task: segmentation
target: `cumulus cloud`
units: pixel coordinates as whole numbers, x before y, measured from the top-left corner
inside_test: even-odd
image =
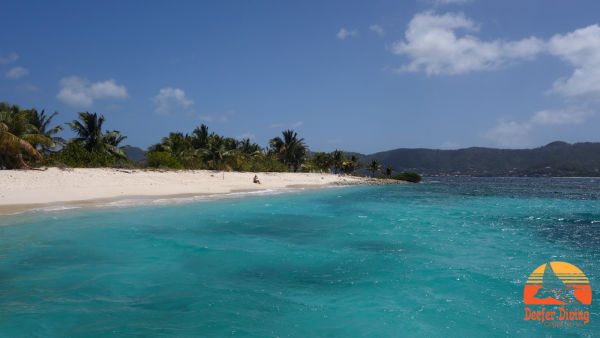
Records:
[[[90,107],[96,99],[103,99],[108,98],[123,99],[128,97],[126,86],[118,85],[114,79],[96,82],[93,83],[86,79],[76,76],[62,78],[59,83],[61,88],[57,96],[60,101],[71,106],[78,107]]]
[[[563,35],[558,34],[552,37],[549,41],[548,46],[550,53],[557,56],[575,67],[573,74],[568,78],[564,79],[560,79],[555,82],[552,90],[565,96],[570,98],[600,100],[600,27],[597,25],[592,25]]]
[[[23,67],[18,66],[11,69],[6,73],[6,77],[12,79],[19,79],[29,74],[29,70]]]
[[[577,125],[596,115],[598,111],[600,99],[600,26],[596,24],[581,28],[565,34],[557,34],[547,40],[531,37],[513,41],[499,40],[484,41],[475,36],[480,27],[462,13],[451,13],[439,14],[430,11],[416,14],[410,22],[406,31],[404,40],[393,43],[390,49],[395,54],[409,57],[409,62],[400,68],[400,72],[413,72],[422,71],[429,75],[451,75],[496,69],[515,62],[534,59],[542,53],[557,57],[574,67],[571,75],[555,81],[549,92],[562,95],[566,100],[566,107],[536,111],[523,123],[501,120],[496,126],[485,133],[485,137],[504,147],[519,147],[529,145],[528,136],[533,129],[550,125]]]
[[[492,141],[498,146],[508,148],[517,148],[526,147],[530,144],[529,137],[531,126],[529,123],[518,123],[514,121],[508,121],[500,120],[498,124],[493,128],[485,133],[484,136],[488,139]]]
[[[398,70],[406,72],[423,71],[429,75],[446,74],[450,75],[494,69],[506,64],[522,60],[531,60],[543,52],[558,57],[574,67],[573,73],[568,77],[555,80],[551,92],[560,94],[568,99],[600,101],[600,26],[595,24],[564,34],[557,34],[546,41],[533,37],[512,41],[497,40],[483,41],[474,36],[480,27],[462,13],[447,13],[439,15],[429,11],[417,14],[411,20],[405,33],[405,40],[392,43],[391,50],[394,54],[406,56],[411,60]]]
[[[381,26],[377,24],[374,24],[370,26],[369,29],[374,32],[378,35],[380,36],[384,36],[385,32],[382,26]]]
[[[511,148],[520,147],[525,147],[529,145],[529,134],[536,128],[541,126],[556,125],[575,125],[580,124],[590,117],[595,115],[594,111],[579,107],[568,107],[563,109],[537,111],[525,122],[521,123],[513,121],[508,122],[504,120],[500,120],[498,124],[483,135],[487,138],[491,140],[498,146]]]
[[[495,69],[512,61],[534,59],[545,47],[544,42],[534,37],[516,41],[483,41],[470,34],[478,31],[479,27],[462,13],[449,13],[438,15],[432,12],[426,12],[415,15],[411,21],[405,34],[405,40],[392,43],[391,50],[394,54],[408,56],[411,62],[401,67],[399,71],[408,71],[413,72],[423,70],[429,75],[436,74],[461,74],[475,71]]]
[[[186,96],[184,90],[177,88],[166,87],[159,90],[159,93],[151,100],[155,103],[156,107],[155,111],[159,114],[165,115],[176,112],[176,110],[189,108],[188,107],[194,103],[194,101]]]
[[[0,64],[8,64],[16,61],[17,59],[18,61],[19,56],[18,54],[13,52],[5,56],[1,55],[0,56]]]
[[[534,113],[531,119],[532,122],[537,124],[544,125],[574,125],[583,123],[588,118],[594,115],[593,111],[583,109],[573,108],[569,107],[569,108],[553,110],[545,110],[539,111]]]
[[[533,123],[540,125],[575,125],[584,123],[588,119],[596,115],[598,110],[598,102],[600,102],[600,27],[596,25],[592,25],[564,34],[557,34],[550,38],[547,44],[548,53],[557,57],[573,66],[574,70],[570,77],[558,79],[554,83],[550,92],[562,95],[567,100],[567,107],[560,109],[544,110],[534,113],[531,119]]]
[[[358,36],[358,30],[350,30],[343,28],[341,28],[338,32],[336,36],[338,37],[336,38],[343,40],[347,38],[352,38]]]

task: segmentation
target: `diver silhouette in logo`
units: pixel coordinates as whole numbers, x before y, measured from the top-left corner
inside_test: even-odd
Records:
[[[542,288],[540,288],[534,296],[534,298],[541,299],[545,298],[550,297],[563,302],[570,304],[583,304],[574,296],[575,288],[567,285],[557,277],[550,263],[547,263],[544,271],[542,284]]]

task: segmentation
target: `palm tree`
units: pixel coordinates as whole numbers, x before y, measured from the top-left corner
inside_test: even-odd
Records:
[[[343,151],[335,149],[330,155],[331,161],[331,165],[333,166],[335,173],[343,172],[344,155]]]
[[[255,143],[251,143],[250,138],[245,138],[247,139],[242,139],[238,144],[238,148],[243,154],[253,156],[260,154],[261,149],[259,145]]]
[[[126,139],[127,139],[127,136],[122,135],[119,130],[107,131],[103,135],[105,146],[111,153],[122,153],[122,156],[118,155],[121,157],[126,156],[124,150],[131,147],[127,145],[120,146],[120,143]]]
[[[371,173],[373,178],[375,175],[375,173],[381,170],[381,166],[377,160],[375,159],[373,159],[369,164],[368,169]]]
[[[311,161],[312,162],[314,167],[322,172],[324,171],[328,171],[330,169],[331,165],[331,157],[329,154],[322,152],[317,152],[312,156]]]
[[[279,137],[276,137],[270,140],[269,144],[272,152],[274,152],[279,160],[280,161],[289,167],[295,172],[297,171],[304,159],[307,149],[303,138],[299,139],[297,133],[292,130],[286,130],[282,132],[283,139]]]
[[[78,114],[81,121],[75,120],[70,123],[65,123],[79,136],[71,140],[82,145],[89,151],[102,151],[102,126],[104,122],[104,116],[97,117],[97,113],[90,114],[89,112],[80,112]]]
[[[236,150],[238,147],[238,143],[239,143],[236,139],[229,137],[225,138],[224,139],[224,144],[226,149],[229,150]]]
[[[228,149],[226,143],[226,139],[219,135],[214,134],[210,136],[207,148],[202,151],[205,156],[208,160],[209,167],[212,169],[222,169],[223,165],[223,161],[227,158],[235,154],[235,149]]]
[[[349,174],[353,173],[353,172],[358,169],[363,165],[359,161],[358,157],[355,155],[351,155],[351,157],[345,161],[344,161],[342,165],[342,169],[344,173]]]
[[[122,135],[121,136],[120,131],[116,130],[110,131],[109,132],[108,129],[104,135],[104,139],[106,143],[115,146],[119,146],[121,142],[128,138],[127,137],[127,136]],[[122,146],[125,147],[129,147],[127,146]]]
[[[32,144],[44,144],[49,146],[53,143],[51,139],[43,135],[38,134],[37,128],[28,122],[29,111],[20,109],[17,105],[10,106],[6,103],[0,103],[0,168],[4,167],[8,169],[31,168],[23,159],[23,155],[29,156],[34,159],[42,160],[42,156],[35,148]]]
[[[55,112],[50,115],[46,115],[44,109],[39,113],[35,108],[30,110],[30,113],[28,119],[30,124],[36,127],[39,134],[47,137],[52,140],[53,144],[49,146],[43,143],[39,143],[31,144],[43,153],[48,153],[50,150],[52,148],[65,143],[65,140],[61,137],[53,136],[64,129],[62,126],[57,126],[50,128],[49,126],[52,120],[59,112]]]
[[[192,144],[195,149],[207,148],[208,142],[210,136],[208,132],[208,127],[204,124],[203,124],[199,127],[197,127],[193,130],[191,138]]]
[[[392,167],[390,166],[386,166],[385,171],[385,176],[389,177],[388,178],[392,176],[393,175],[393,171],[394,171]]]
[[[170,132],[168,137],[163,137],[160,143],[150,147],[149,152],[168,152],[173,157],[180,161],[184,161],[188,160],[192,158],[196,155],[196,152],[192,145],[192,143],[189,136],[184,134],[180,132]]]
[[[79,136],[71,140],[74,142],[81,144],[90,152],[107,152],[122,158],[127,158],[122,149],[114,145],[114,141],[119,137],[123,137],[117,132],[118,136],[112,132],[105,134],[102,133],[102,126],[105,120],[103,115],[98,116],[97,113],[81,112],[79,114],[79,120],[74,120],[70,123],[65,123]]]

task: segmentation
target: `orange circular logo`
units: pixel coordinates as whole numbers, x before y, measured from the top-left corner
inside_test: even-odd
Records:
[[[556,305],[579,304],[587,305],[591,304],[592,295],[591,288],[588,279],[582,271],[570,263],[558,261],[554,261],[541,265],[532,272],[527,281],[524,290],[524,303],[530,305]]]

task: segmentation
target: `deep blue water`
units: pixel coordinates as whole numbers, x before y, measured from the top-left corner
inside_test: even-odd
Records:
[[[82,209],[54,212],[35,212],[0,218],[0,336],[101,336],[105,335],[242,336],[487,336],[592,335],[600,333],[600,307],[597,278],[600,274],[600,179],[464,179],[432,179],[417,185],[336,188],[268,196],[255,196],[171,205]],[[549,328],[537,322],[524,321],[523,287],[528,276],[539,265],[558,260],[575,264],[590,278],[593,294],[589,323],[581,327]]]

